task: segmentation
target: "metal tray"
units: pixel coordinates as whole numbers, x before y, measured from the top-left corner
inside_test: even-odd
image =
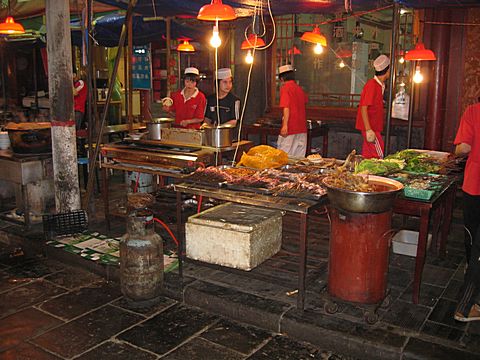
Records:
[[[270,189],[257,187],[253,187],[242,185],[227,183],[221,186],[223,186],[227,188],[227,189],[240,191],[245,192],[249,192],[261,194],[266,195],[271,195],[272,191]]]

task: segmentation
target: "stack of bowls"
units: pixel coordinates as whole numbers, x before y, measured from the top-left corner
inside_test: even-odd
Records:
[[[0,131],[0,150],[5,150],[9,148],[10,146],[10,140],[7,131]]]

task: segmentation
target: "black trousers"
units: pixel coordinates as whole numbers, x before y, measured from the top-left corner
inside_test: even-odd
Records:
[[[474,237],[480,225],[480,195],[471,195],[464,192],[463,195],[463,214],[465,230],[465,246],[467,261],[469,264],[470,258],[472,245]]]
[[[465,316],[467,316],[472,306],[478,301],[478,297],[480,294],[480,228],[478,228],[471,248],[471,256],[465,276],[464,283],[462,287],[462,294],[457,307],[456,311],[461,313]]]

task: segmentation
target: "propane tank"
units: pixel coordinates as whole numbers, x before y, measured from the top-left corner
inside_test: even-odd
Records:
[[[154,228],[153,214],[148,210],[136,210],[127,217],[127,232],[123,237],[120,243],[120,267],[121,291],[132,307],[143,307],[152,305],[158,302],[163,285],[163,242],[161,237],[155,233]]]

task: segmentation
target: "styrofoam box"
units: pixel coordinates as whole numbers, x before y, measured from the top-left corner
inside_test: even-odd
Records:
[[[405,230],[401,230],[395,234],[392,240],[393,252],[397,254],[405,255],[409,256],[416,257],[417,252],[418,240],[419,233],[417,231]],[[427,249],[430,247],[432,236],[431,234],[428,234],[427,241]]]
[[[282,211],[230,203],[225,203],[192,216],[188,220],[186,224],[186,257],[210,263],[249,271],[280,251],[282,235]]]

